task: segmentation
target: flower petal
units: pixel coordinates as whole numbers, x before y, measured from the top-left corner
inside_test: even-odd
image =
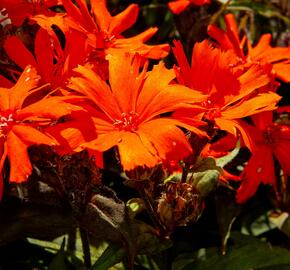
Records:
[[[9,95],[10,89],[0,87],[0,111],[5,111],[9,109],[10,109],[9,99]]]
[[[290,67],[290,61],[284,61],[280,63],[274,63],[273,65],[273,69],[277,77],[278,78],[283,81],[287,83],[289,83],[290,81],[289,73]]]
[[[110,23],[112,18],[110,14],[107,9],[106,2],[106,0],[90,0],[92,11],[95,16],[97,23],[99,26],[101,30],[109,30]]]
[[[35,119],[40,118],[42,118],[57,119],[61,117],[69,114],[73,111],[80,110],[82,110],[82,108],[76,105],[75,105],[65,102],[64,102],[66,98],[68,100],[72,97],[66,96],[68,97],[64,97],[52,96],[53,97],[45,98],[26,107],[22,109],[17,112],[17,118],[22,120],[24,119],[29,120],[27,119],[31,117]]]
[[[10,165],[10,182],[14,182],[19,183],[26,181],[32,171],[32,167],[29,158],[27,151],[27,145],[19,139],[17,135],[15,135],[12,131],[8,133],[7,140],[7,154],[9,159]]]
[[[131,53],[135,53],[146,58],[155,59],[159,59],[167,56],[170,49],[169,45],[167,44],[153,45],[148,45],[143,43],[143,41],[138,40],[134,41],[133,38],[120,38],[114,41],[114,45],[105,50],[106,54],[107,55],[111,55],[122,54],[130,52]]]
[[[198,103],[203,101],[208,97],[201,93],[193,90],[182,85],[172,84],[174,85],[170,85],[159,91],[159,93],[154,96],[144,110],[140,112],[138,108],[138,112],[140,113],[140,119],[144,119],[148,120],[154,117],[163,113],[171,112],[178,109],[188,107],[189,104]]]
[[[191,69],[190,67],[186,56],[182,45],[180,41],[174,41],[174,47],[172,47],[172,50],[177,61],[179,67],[178,72],[177,78],[178,82],[187,86],[190,86],[191,84]]]
[[[145,166],[150,168],[155,166],[160,162],[159,158],[151,154],[145,146],[139,136],[135,133],[128,132],[124,132],[122,136],[121,140],[118,145],[121,163],[122,164],[125,171],[129,170],[128,171],[140,166],[144,167]]]
[[[154,66],[152,70],[148,73],[148,77],[146,79],[138,97],[137,104],[138,112],[143,112],[151,102],[154,97],[165,88],[169,85],[169,84],[175,77],[174,71],[166,68],[163,62],[158,63],[160,64]]]
[[[153,149],[157,152],[159,158],[169,164],[172,161],[178,161],[191,154],[192,150],[183,132],[179,128],[175,126],[175,122],[167,119],[155,119],[148,122],[142,124],[137,131],[142,141],[150,141]],[[154,151],[152,150],[149,152],[154,153]]]
[[[141,57],[131,55],[127,53],[123,55],[118,54],[114,56],[109,56],[109,80],[112,91],[120,107],[122,112],[126,112],[135,111],[136,106],[136,102],[137,96],[140,90],[141,84],[143,82],[146,70],[143,71],[139,77],[139,72],[141,64]]]
[[[13,85],[13,83],[5,77],[0,74],[0,87],[9,88],[11,88]]]
[[[97,135],[99,136],[95,139],[89,142],[85,143],[81,145],[84,148],[88,148],[94,150],[96,150],[102,152],[107,150],[113,147],[114,146],[118,145],[118,143],[122,142],[122,140],[124,132],[116,130],[116,131],[111,130],[106,133],[100,134]]]
[[[69,154],[75,151],[79,151],[83,149],[83,147],[79,147],[84,143],[89,142],[97,138],[97,132],[93,120],[91,116],[88,112],[82,111],[74,111],[70,116],[64,123],[59,123],[53,126],[51,126],[45,129],[45,132],[49,134],[57,140],[59,144],[56,148],[57,152],[62,155],[65,154]]]
[[[2,172],[5,160],[6,160],[7,154],[7,146],[6,141],[5,143],[2,139],[1,142],[1,151],[0,168],[0,203],[3,197],[4,189],[4,181]]]
[[[207,31],[208,35],[216,41],[217,41],[220,48],[224,50],[226,50],[233,49],[233,45],[230,40],[226,32],[223,30],[214,25],[209,25],[207,29]]]
[[[99,76],[99,75],[94,72],[88,67],[83,66],[79,66],[75,70],[83,76],[83,78],[79,77],[74,77],[70,78],[70,82],[69,87],[87,96],[100,108],[105,112],[107,116],[113,120],[119,117],[122,113],[117,102],[108,85]]]
[[[48,134],[43,133],[31,126],[22,124],[23,125],[14,125],[11,130],[10,132],[11,132],[23,143],[27,146],[33,145],[34,144],[38,145],[40,144],[53,145],[57,145],[57,141],[52,137]]]
[[[17,37],[16,36],[12,36],[8,38],[7,38],[4,43],[4,48],[10,59],[23,69],[25,69],[27,65],[31,65],[37,68],[37,64],[33,55],[24,45],[22,41]]]
[[[237,138],[238,132],[237,132],[238,130],[240,134],[246,147],[252,152],[254,152],[257,147],[256,143],[255,142],[251,136],[251,133],[248,131],[247,126],[247,125],[242,123],[242,122],[237,120],[233,120],[221,118],[215,118],[215,122],[218,127],[222,130],[224,130],[233,135]]]
[[[260,66],[253,66],[249,69],[238,78],[240,85],[240,91],[234,96],[229,97],[227,101],[227,105],[232,104],[245,97],[251,93],[255,90],[260,88],[263,86],[267,85],[270,81],[269,77]]]
[[[32,90],[37,86],[40,79],[40,78],[37,74],[36,69],[30,66],[27,66],[16,83],[10,90],[10,101],[9,99],[10,104],[10,108],[11,110],[20,109],[22,106],[24,101],[29,95],[31,90]]]
[[[273,112],[271,111],[266,111],[264,112],[263,112],[256,114],[251,117],[255,126],[260,130],[265,130],[267,126],[273,123]]]
[[[36,35],[35,42],[35,46],[34,50],[38,65],[38,70],[45,82],[51,82],[51,76],[53,75],[54,65],[54,43],[49,35],[46,30],[40,28],[37,33]]]
[[[276,107],[277,102],[281,99],[281,96],[280,96],[275,93],[271,92],[263,94],[260,94],[247,100],[246,100],[235,106],[230,107],[222,112],[222,116],[225,118],[230,119],[236,119],[241,118],[255,114],[264,111],[270,111],[275,109]]]
[[[64,7],[69,17],[72,17],[74,21],[78,22],[79,25],[89,31],[93,32],[96,27],[96,26],[89,13],[86,6],[86,1],[84,0],[79,0],[77,1],[79,6],[79,9],[76,5],[75,6],[71,0],[62,0],[63,4]]]
[[[31,21],[35,21],[39,26],[47,31],[50,35],[54,35],[55,33],[53,30],[52,26],[55,25],[59,27],[62,31],[63,33],[67,33],[69,31],[71,24],[70,26],[70,21],[67,17],[66,14],[60,13],[58,13],[53,16],[38,15],[31,17]]]
[[[139,8],[137,4],[130,4],[125,10],[113,17],[112,17],[110,25],[109,30],[110,33],[117,36],[121,33],[129,28],[136,22],[139,11]]]
[[[290,176],[290,154],[289,156],[290,148],[290,141],[282,140],[278,144],[273,150],[276,157],[281,165],[282,169]]]
[[[190,1],[188,0],[176,0],[178,1],[173,1],[168,3],[168,5],[169,9],[173,12],[171,13],[177,14],[181,13],[183,11],[187,8],[190,3]]]
[[[254,195],[260,183],[262,182],[266,184],[273,184],[273,186],[276,186],[273,159],[271,150],[266,147],[261,147],[258,152],[255,153],[250,159],[243,172],[243,177],[244,179],[237,193],[237,200],[239,203],[243,203],[252,196]]]

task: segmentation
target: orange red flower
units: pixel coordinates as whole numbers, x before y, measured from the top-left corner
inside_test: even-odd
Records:
[[[281,125],[273,122],[273,116],[272,112],[263,112],[252,117],[255,126],[248,126],[248,132],[250,132],[258,147],[252,154],[252,156],[245,167],[242,173],[243,181],[237,193],[237,201],[241,203],[245,202],[249,198],[254,195],[260,183],[272,185],[276,190],[276,180],[274,164],[274,157],[277,159],[285,175],[290,175],[290,157],[289,153],[290,149],[290,127],[285,125]]]
[[[146,70],[146,64],[141,73],[139,70],[141,66],[141,57],[127,54],[123,55],[118,54],[109,58],[109,78],[110,86],[87,66],[79,66],[76,70],[81,77],[71,77],[69,87],[87,96],[91,100],[93,108],[89,111],[99,137],[81,146],[100,151],[105,151],[114,146],[118,146],[120,157],[124,170],[130,170],[140,166],[153,167],[163,161],[179,160],[191,153],[191,148],[184,134],[177,126],[181,126],[195,131],[202,134],[199,130],[169,116],[160,116],[161,114],[170,113],[179,108],[189,106],[193,103],[203,101],[205,97],[197,91],[194,96],[191,89],[184,86],[171,83],[175,76],[174,71],[166,69],[162,62],[155,66],[151,72]]]
[[[35,37],[34,54],[27,48],[17,36],[10,36],[4,43],[4,48],[7,54],[17,65],[23,69],[28,65],[31,65],[36,68],[38,73],[41,77],[42,83],[50,83],[52,89],[56,89],[58,87],[64,87],[67,80],[72,73],[72,69],[79,64],[83,63],[86,57],[85,40],[75,33],[71,32],[66,35],[66,44],[63,50],[60,43],[55,35],[50,35],[45,29],[39,29]]]
[[[78,106],[63,102],[68,98],[53,96],[44,98],[37,102],[30,103],[29,98],[35,93],[42,90],[44,87],[36,88],[40,78],[33,67],[27,66],[15,85],[11,88],[0,88],[0,135],[1,149],[0,172],[2,169],[7,156],[10,163],[10,181],[19,183],[27,180],[32,170],[32,167],[28,156],[27,149],[30,145],[38,144],[57,145],[58,143],[55,139],[45,132],[42,128],[54,122],[59,118],[70,113],[73,110],[80,110]]]
[[[48,8],[59,5],[61,4],[61,0],[1,0],[0,9],[1,7],[6,9],[9,17],[14,25],[19,26],[22,24],[25,19],[38,14],[44,14],[47,16],[52,16],[56,14]]]
[[[227,14],[225,17],[226,27],[226,31],[223,30],[214,25],[210,25],[208,28],[208,33],[217,43],[220,48],[224,50],[233,50],[236,54],[241,59],[241,63],[255,64],[263,66],[268,65],[272,65],[272,75],[277,78],[286,82],[290,82],[289,70],[290,68],[290,47],[272,47],[270,46],[272,35],[270,34],[263,34],[257,44],[254,47],[245,35],[240,41],[239,35],[238,28],[233,14]],[[244,50],[245,44],[247,44],[247,54]]]
[[[274,93],[269,91],[260,95],[255,91],[269,83],[269,77],[257,66],[251,66],[244,74],[235,74],[232,69],[232,64],[236,59],[236,55],[229,51],[224,52],[219,49],[211,47],[207,41],[200,42],[194,45],[190,67],[180,42],[176,42],[173,51],[179,65],[180,66],[175,68],[179,83],[183,84],[208,96],[206,101],[201,104],[205,111],[202,115],[203,119],[214,121],[219,128],[237,136],[237,130],[240,133],[247,147],[252,150],[254,146],[251,139],[245,131],[242,123],[240,119],[263,111],[274,110],[281,97]],[[175,117],[179,119],[183,118],[196,117],[196,111],[189,108],[185,108],[175,113]]]
[[[107,9],[106,4],[106,0],[90,0],[91,9],[89,10],[85,0],[77,0],[75,6],[71,0],[63,0],[63,4],[67,13],[65,20],[65,24],[72,30],[76,31],[80,34],[86,36],[88,45],[92,48],[99,58],[105,58],[106,55],[126,52],[137,53],[147,58],[158,59],[167,56],[169,49],[169,45],[165,44],[159,45],[147,45],[143,43],[148,40],[156,33],[158,29],[153,27],[135,36],[128,38],[123,38],[122,33],[128,29],[136,22],[139,10],[138,5],[132,4],[119,14],[112,16]],[[42,27],[50,28],[45,24],[41,23],[45,18],[42,15],[34,20],[39,20]],[[50,24],[58,25],[59,21],[54,22],[52,18]],[[60,22],[61,26],[59,27],[62,29],[63,22]]]
[[[5,10],[14,25],[19,26],[27,19],[31,22],[37,22],[39,26],[26,24],[22,27],[33,30],[28,40],[35,36],[34,42],[23,43],[16,35],[0,40],[6,53],[0,72],[0,171],[2,171],[6,159],[10,164],[10,182],[25,182],[33,169],[26,149],[33,144],[51,144],[60,155],[87,149],[96,156],[98,166],[102,166],[102,152],[115,147],[118,151],[121,165],[125,171],[141,168],[152,168],[160,164],[170,173],[177,169],[187,171],[188,160],[195,162],[197,155],[220,157],[228,154],[236,145],[238,139],[250,150],[252,155],[240,176],[233,176],[225,171],[220,179],[243,180],[237,194],[237,202],[244,202],[255,193],[260,183],[276,185],[274,162],[276,158],[285,175],[290,175],[290,161],[288,155],[290,143],[290,127],[273,123],[272,113],[281,97],[275,93],[276,78],[289,83],[290,48],[271,47],[271,34],[263,35],[256,45],[252,45],[246,36],[240,38],[237,25],[232,14],[225,15],[226,32],[212,25],[207,29],[214,46],[207,40],[194,45],[190,64],[180,42],[174,42],[173,52],[179,65],[169,70],[162,61],[149,71],[149,59],[159,59],[167,56],[169,48],[168,44],[146,45],[147,41],[158,31],[154,26],[134,37],[124,38],[123,33],[135,24],[140,9],[137,4],[132,4],[114,17],[107,9],[106,0],[3,0],[0,5],[1,11]],[[176,0],[168,4],[173,13],[178,14],[190,5],[200,6],[212,2],[208,0]],[[191,146],[185,134],[186,129],[206,138],[191,137]],[[61,10],[66,12],[52,12],[53,5],[62,5]],[[3,193],[3,178],[0,182],[0,201]],[[21,75],[15,85],[10,80],[16,81],[14,74]],[[202,125],[209,135],[198,129]],[[253,119],[253,125],[248,123],[249,117]],[[286,106],[283,111],[290,112]],[[217,141],[220,135],[226,135]],[[188,158],[196,150],[195,154]]]

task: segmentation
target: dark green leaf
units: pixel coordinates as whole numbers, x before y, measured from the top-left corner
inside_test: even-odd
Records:
[[[281,264],[277,265],[275,265],[259,268],[254,269],[256,270],[289,270],[290,268],[290,264]]]
[[[222,254],[226,253],[227,242],[231,232],[231,228],[235,219],[240,212],[241,208],[241,206],[236,203],[235,200],[235,193],[232,191],[224,187],[219,187],[215,193],[214,196],[216,210],[217,220],[219,227],[219,232],[221,236],[222,240],[221,246],[222,248]]]
[[[65,245],[65,237],[62,243],[61,248],[55,256],[49,265],[48,270],[69,270],[74,269],[72,265],[70,265],[70,264],[66,257],[64,249]]]
[[[107,249],[104,251],[100,257],[92,267],[91,269],[94,270],[108,270],[109,268],[122,261],[126,254],[126,252],[124,248],[114,245],[109,245]]]
[[[221,255],[220,248],[210,248],[206,250],[206,255],[205,260],[197,260],[183,268],[183,270],[193,270],[191,269],[200,270],[198,269],[207,270],[247,270],[258,269],[277,269],[279,265],[285,266],[290,264],[290,251],[282,248],[271,246],[269,243],[263,242],[253,237],[248,236],[244,236],[236,232],[231,238],[234,243],[234,245],[229,248],[226,255]]]

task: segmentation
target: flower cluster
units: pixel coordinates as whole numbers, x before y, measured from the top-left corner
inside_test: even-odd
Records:
[[[237,201],[243,202],[253,195],[260,183],[275,185],[274,158],[278,162],[285,175],[290,175],[290,128],[285,124],[276,122],[273,116],[290,109],[276,106],[281,98],[276,92],[279,80],[290,82],[290,48],[274,48],[270,46],[271,34],[263,35],[255,47],[245,35],[241,40],[233,15],[229,14],[225,16],[226,32],[211,24],[208,29],[209,39],[195,44],[192,50],[191,62],[188,61],[181,42],[175,40],[172,49],[177,65],[168,69],[161,59],[168,55],[170,48],[169,44],[151,45],[145,44],[159,29],[152,27],[134,36],[127,37],[122,34],[136,22],[139,10],[138,5],[132,4],[120,13],[113,15],[109,12],[105,0],[90,0],[89,5],[86,0],[42,0],[36,1],[2,0],[0,6],[7,14],[7,19],[15,27],[25,24],[38,30],[31,45],[22,35],[7,35],[1,44],[2,48],[14,69],[6,65],[0,68],[0,121],[1,153],[0,170],[3,170],[7,158],[10,165],[9,181],[19,183],[27,180],[32,171],[32,167],[27,150],[30,145],[49,144],[61,155],[88,149],[91,155],[95,155],[98,166],[103,165],[102,154],[115,146],[124,172],[131,171],[142,167],[148,169],[160,166],[169,172],[192,168],[198,156],[223,156],[235,147],[237,140],[251,152],[251,158],[238,178],[224,171],[222,181],[237,179],[242,181],[237,193]],[[177,13],[190,4],[201,5],[211,1],[175,1],[168,5]],[[152,67],[150,60],[160,61]],[[3,192],[2,179],[0,185],[0,197]],[[196,147],[196,139],[201,144]]]

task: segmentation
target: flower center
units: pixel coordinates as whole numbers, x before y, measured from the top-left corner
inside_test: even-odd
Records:
[[[0,113],[0,134],[2,135],[6,135],[10,130],[13,125],[14,119],[13,112],[9,111],[5,111]]]
[[[112,35],[105,31],[102,31],[102,35],[104,40],[104,44],[105,48],[110,48],[113,44],[116,39],[116,36],[114,35]]]
[[[216,107],[215,108],[213,102],[209,97],[206,101],[202,102],[202,106],[207,109],[209,110],[205,113],[204,117],[209,120],[213,120],[217,117],[220,117],[221,115],[221,113],[220,108]]]
[[[38,5],[44,4],[44,0],[27,0],[28,3],[36,4],[40,4]]]
[[[216,118],[220,117],[221,115],[221,113],[220,108],[214,108],[210,109],[206,112],[205,116],[208,120],[212,120],[212,121]]]
[[[133,132],[137,130],[140,122],[138,113],[132,111],[128,113],[122,113],[120,119],[115,119],[115,122],[113,123],[114,127],[118,128],[120,130],[131,131]]]

